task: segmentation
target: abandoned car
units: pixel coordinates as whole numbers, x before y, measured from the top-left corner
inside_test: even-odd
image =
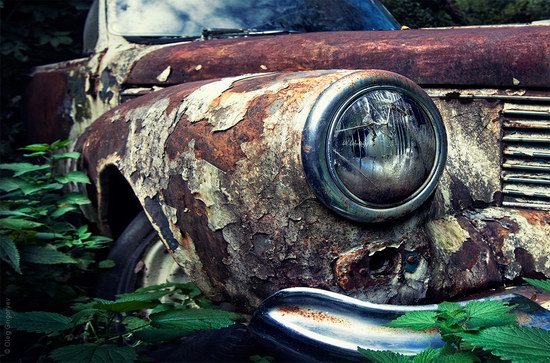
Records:
[[[192,279],[213,301],[230,301],[250,312],[274,292],[290,287],[314,287],[375,303],[412,304],[435,302],[521,281],[522,276],[550,278],[550,26],[540,25],[404,30],[377,0],[301,1],[214,1],[206,7],[194,1],[96,0],[84,28],[86,58],[40,67],[33,74],[26,105],[32,140],[45,142],[70,136],[83,156],[79,164],[94,183],[86,190],[95,204],[87,215],[116,240],[110,256],[119,263],[103,287],[111,294],[172,279]]]

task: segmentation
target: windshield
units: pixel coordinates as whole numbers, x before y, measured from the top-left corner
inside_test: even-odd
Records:
[[[262,30],[282,29],[291,31],[306,32],[357,30],[391,30],[399,28],[399,24],[377,0],[212,0],[208,1],[200,0],[108,0],[108,14],[109,30],[116,34],[126,36],[161,37],[199,37],[204,29],[221,28],[232,28]]]

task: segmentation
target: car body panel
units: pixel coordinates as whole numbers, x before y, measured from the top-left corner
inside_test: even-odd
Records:
[[[443,85],[499,87],[548,87],[550,83],[550,26],[520,26],[516,27],[492,27],[390,31],[311,33],[259,38],[243,38],[192,42],[164,47],[149,53],[136,62],[127,78],[127,83],[133,85],[173,84],[268,71],[299,71],[323,69],[380,69],[398,73],[421,85]],[[160,83],[158,78],[170,65],[170,75]]]
[[[502,156],[499,151],[504,103],[481,99],[465,103],[457,99],[436,99],[447,129],[450,147],[447,167],[434,196],[414,213],[391,223],[361,224],[336,216],[316,199],[304,176],[300,159],[302,130],[307,116],[319,94],[338,79],[377,71],[329,70],[322,71],[258,74],[178,85],[131,100],[100,117],[78,141],[86,167],[99,189],[99,213],[106,216],[102,172],[113,164],[128,181],[167,246],[188,275],[213,299],[233,299],[251,309],[263,299],[280,289],[293,286],[311,286],[324,288],[376,302],[407,304],[453,297],[512,281],[522,275],[550,275],[550,244],[544,243],[550,234],[550,211],[504,209],[499,203]]]

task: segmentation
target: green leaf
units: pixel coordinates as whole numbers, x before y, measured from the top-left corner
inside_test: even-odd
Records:
[[[67,207],[61,207],[52,212],[51,216],[54,218],[58,218],[70,212],[78,210],[77,209],[77,208],[73,206],[69,206]]]
[[[41,143],[39,144],[34,144],[19,148],[19,150],[30,151],[40,151],[45,152],[43,151],[48,151],[50,147],[49,144]]]
[[[374,363],[402,363],[411,362],[411,358],[394,352],[388,351],[377,351],[369,350],[358,347],[358,351],[366,358],[370,361]]]
[[[137,292],[122,294],[117,295],[117,300],[114,302],[142,301],[148,301],[146,302],[156,301],[172,292],[168,290],[160,290],[162,291],[142,292]]]
[[[56,180],[57,181],[64,184],[72,182],[76,183],[80,183],[89,184],[91,183],[88,177],[85,173],[77,171],[73,171],[61,176],[57,177]]]
[[[503,315],[496,317],[497,316],[486,319],[480,318],[473,318],[467,321],[466,325],[467,329],[472,330],[477,330],[485,328],[501,326],[513,325],[517,325],[518,321],[516,316],[512,314],[503,314]]]
[[[451,326],[458,324],[462,322],[466,319],[466,312],[460,304],[452,302],[444,302],[438,305],[438,318],[442,319],[446,321],[446,327],[452,330]]]
[[[128,331],[132,331],[147,327],[150,324],[149,321],[133,316],[127,316],[122,322]]]
[[[28,262],[40,264],[75,264],[79,262],[69,255],[59,251],[52,247],[48,246],[28,246],[21,252],[21,256],[23,260]]]
[[[10,192],[15,190],[20,189],[21,181],[17,179],[11,178],[0,178],[0,191],[6,192]]]
[[[64,140],[58,140],[52,143],[51,145],[51,149],[57,150],[68,146],[71,144],[71,141],[66,139]]]
[[[58,239],[62,239],[66,236],[64,234],[58,233],[51,233],[43,232],[39,232],[34,235],[35,238],[45,240]]]
[[[438,357],[437,362],[438,363],[471,363],[478,362],[479,360],[477,356],[473,353],[465,352],[457,352],[457,353],[442,355]]]
[[[231,325],[241,317],[237,314],[220,310],[208,309],[190,309],[188,310],[178,310],[166,311],[153,314],[150,315],[151,322],[151,326],[162,329],[178,329],[183,332],[192,332],[204,329],[217,329],[227,327]]]
[[[202,293],[194,283],[184,283],[166,282],[166,283],[155,285],[148,286],[136,289],[134,293],[152,292],[162,290],[180,290],[183,294],[188,295],[193,297],[201,295]]]
[[[415,330],[420,331],[429,329],[433,328],[437,326],[437,320],[436,322],[437,312],[435,311],[414,311],[405,314],[399,317],[388,324],[389,327],[396,328],[402,328]]]
[[[146,309],[150,309],[156,306],[158,303],[143,301],[125,301],[123,302],[119,302],[99,303],[93,306],[94,308],[102,310],[115,312],[120,313],[134,311],[140,311]]]
[[[506,302],[485,300],[487,301],[473,301],[467,304],[464,308],[467,318],[466,325],[468,329],[473,330],[497,326],[513,325],[517,323],[517,319],[515,315],[508,313],[516,307],[515,305],[510,305]]]
[[[31,214],[33,214],[33,210],[30,208],[18,208],[14,210],[10,210],[9,208],[5,206],[0,204],[0,216],[12,216],[27,217],[31,217]]]
[[[61,363],[129,363],[133,362],[137,359],[137,355],[135,351],[128,347],[121,347],[114,345],[101,345],[88,343],[86,344],[81,344],[71,345],[55,349],[55,350],[50,353],[51,358]]]
[[[19,218],[9,217],[7,218],[0,218],[0,228],[8,229],[12,230],[16,230],[31,229],[39,227],[44,224]]]
[[[15,172],[14,176],[16,177],[19,176],[23,175],[27,173],[42,170],[48,169],[51,167],[48,165],[37,165],[29,163],[8,163],[6,164],[0,164],[0,169],[6,170],[10,170]]]
[[[52,158],[57,160],[62,159],[77,159],[80,157],[80,153],[78,152],[66,152],[64,153],[54,154],[53,153]]]
[[[90,200],[84,195],[80,193],[78,193],[72,192],[74,193],[69,193],[62,198],[61,201],[57,204],[61,205],[70,204],[79,205],[90,204]]]
[[[491,320],[495,320],[514,309],[517,305],[510,305],[506,302],[485,300],[486,301],[473,301],[468,303],[464,308],[468,318],[484,319]]]
[[[443,302],[438,305],[438,310],[439,312],[448,314],[452,316],[456,315],[457,314],[462,311],[463,308],[460,304],[452,302]]]
[[[73,325],[77,326],[78,325],[84,324],[88,322],[97,314],[98,310],[96,309],[84,309],[77,312],[71,317]]]
[[[116,264],[113,260],[107,259],[102,261],[101,260],[98,264],[98,267],[102,269],[107,269],[112,268],[116,266]]]
[[[39,312],[16,312],[3,309],[1,312],[2,316],[11,315],[11,319],[3,319],[6,321],[2,321],[2,325],[6,325],[9,321],[11,327],[17,330],[26,331],[36,333],[45,333],[47,334],[72,328],[72,319],[56,313],[37,311]]]
[[[0,257],[12,267],[17,273],[22,274],[20,267],[20,257],[19,252],[13,240],[6,236],[0,234]]]
[[[481,331],[477,334],[458,334],[464,341],[474,346],[490,352],[495,355],[504,359],[519,363],[525,363],[546,362],[550,361],[550,332],[538,328],[510,326],[511,327],[495,327],[486,329]]]
[[[44,156],[48,154],[47,153],[42,151],[39,151],[31,153],[22,155],[25,157],[31,158],[34,157]]]
[[[159,299],[170,293],[170,291],[152,291],[154,292],[140,293],[131,293],[118,295],[117,301],[104,301],[94,306],[95,308],[103,310],[118,312],[123,312],[136,311],[153,308],[159,304]]]
[[[59,190],[63,188],[63,185],[59,183],[22,183],[21,182],[20,187],[23,193],[26,195],[35,194],[33,193],[51,190]]]
[[[441,354],[441,349],[426,349],[420,353],[415,356],[414,357],[412,361],[414,363],[429,363],[436,362],[440,361],[438,359]]]
[[[547,293],[550,294],[550,279],[545,280],[526,278],[524,278],[525,281],[534,287]]]

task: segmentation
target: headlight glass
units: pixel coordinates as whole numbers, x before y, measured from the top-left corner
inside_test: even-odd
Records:
[[[412,98],[396,89],[375,89],[360,95],[342,109],[329,129],[326,148],[329,170],[338,186],[346,195],[360,203],[368,206],[387,207],[402,203],[414,197],[423,187],[432,172],[436,158],[437,146],[435,131],[426,113]]]
[[[381,222],[402,217],[417,209],[433,195],[445,167],[447,152],[447,143],[444,123],[436,106],[428,94],[411,80],[391,72],[377,70],[356,71],[338,79],[320,94],[309,114],[303,131],[301,157],[307,181],[319,200],[334,212],[355,221],[373,223]]]

